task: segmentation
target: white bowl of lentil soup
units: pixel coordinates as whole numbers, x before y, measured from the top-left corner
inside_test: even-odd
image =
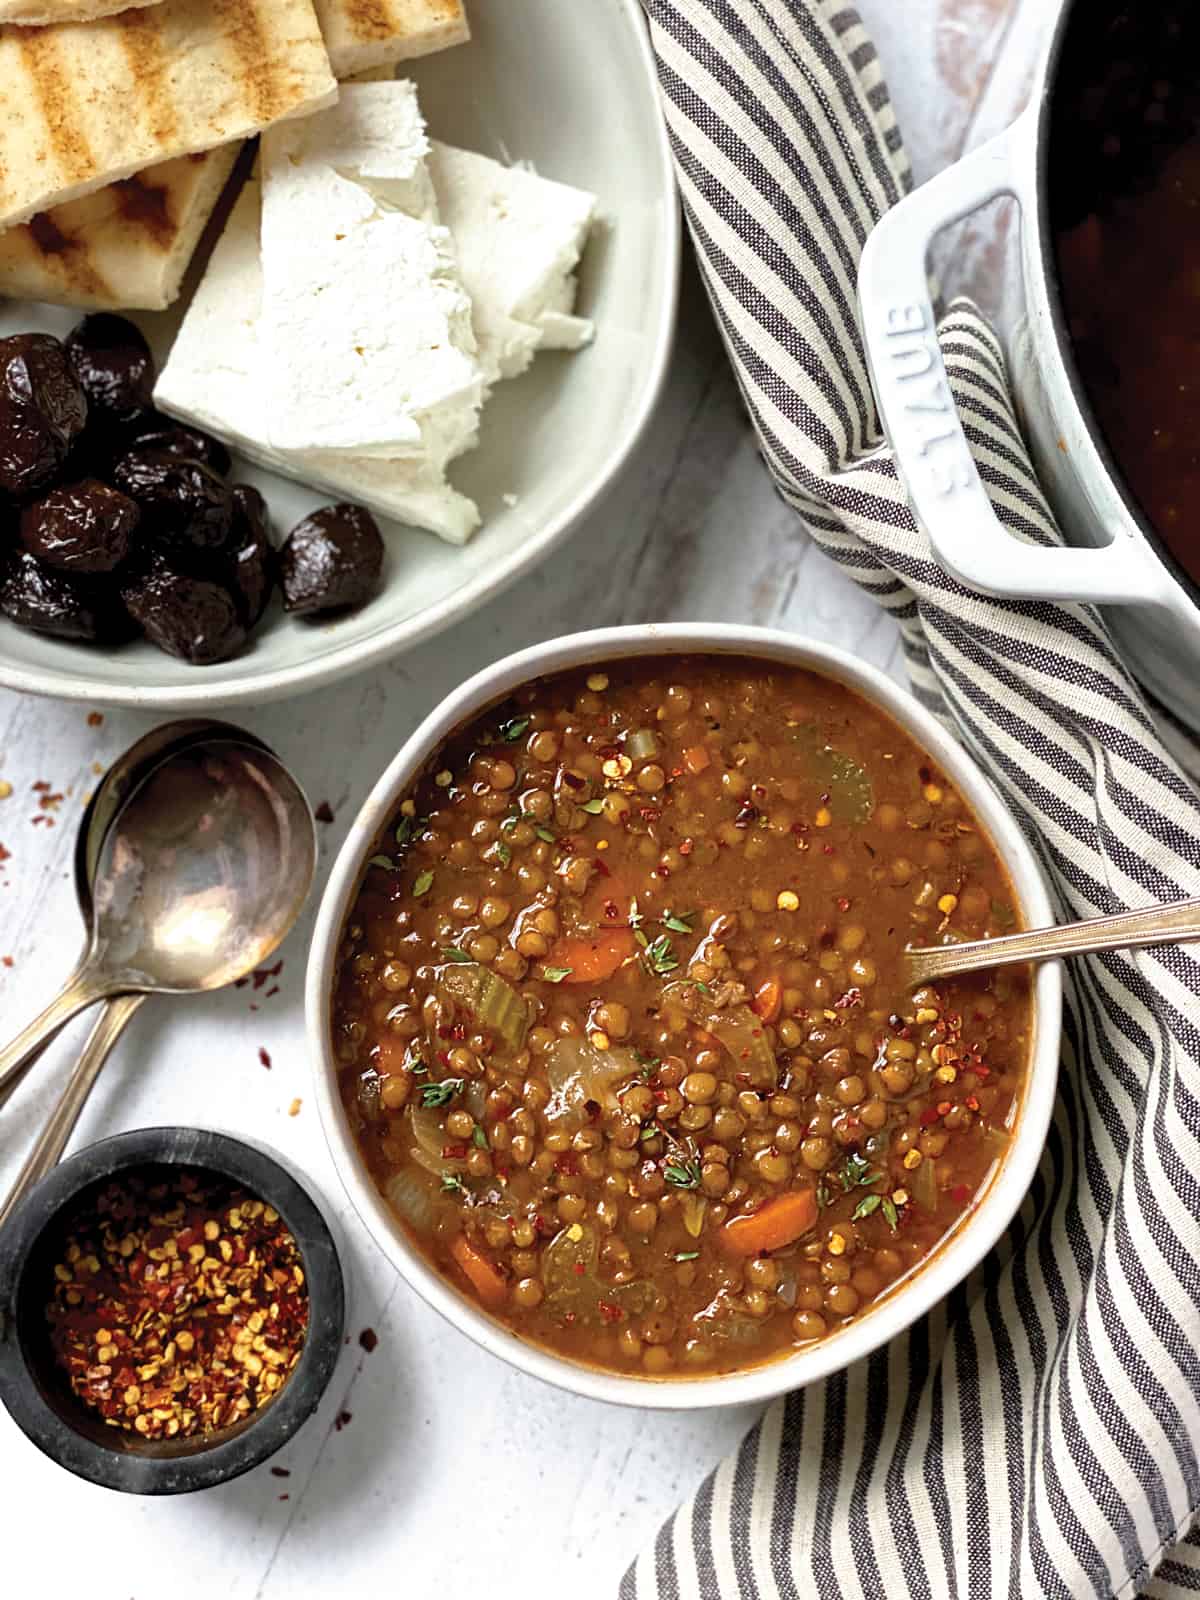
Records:
[[[682,1409],[761,1399],[828,1375],[899,1333],[955,1287],[997,1241],[1027,1190],[1044,1142],[1056,1088],[1061,992],[1058,966],[997,971],[914,993],[903,983],[903,948],[1054,920],[1034,858],[1013,819],[967,755],[907,692],[848,654],[767,629],[675,624],[582,633],[514,654],[470,680],[426,718],[376,785],[335,863],[318,917],[308,976],[308,1020],[324,1129],[352,1203],[404,1279],[459,1329],[518,1368],[579,1394],[620,1403]]]

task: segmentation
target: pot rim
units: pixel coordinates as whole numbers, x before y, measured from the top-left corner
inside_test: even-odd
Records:
[[[416,773],[454,729],[531,678],[574,666],[649,655],[705,654],[749,656],[811,670],[844,683],[879,707],[939,763],[983,823],[1011,878],[1023,919],[1031,927],[1055,920],[1037,861],[1015,819],[969,755],[913,697],[884,674],[847,652],[775,629],[728,624],[674,623],[653,626],[609,628],[560,637],[509,656],[471,677],[424,719],[377,781],[337,855],[318,909],[306,979],[306,1015],[316,1095],[329,1150],[348,1198],[376,1243],[412,1289],[464,1334],[517,1369],[586,1398],[657,1409],[690,1410],[760,1401],[831,1375],[893,1338],[934,1307],[972,1271],[1002,1235],[1025,1196],[1041,1156],[1055,1100],[1061,1026],[1061,965],[1045,962],[1034,976],[1034,1031],[1016,1133],[1011,1148],[966,1224],[951,1234],[900,1293],[886,1299],[862,1319],[811,1348],[743,1372],[715,1378],[660,1379],[629,1377],[574,1362],[520,1338],[482,1312],[425,1261],[379,1194],[358,1153],[341,1103],[330,1037],[331,993],[340,932],[377,839]]]
[[[1040,92],[1036,112],[1034,148],[1035,212],[1037,223],[1037,248],[1048,319],[1065,380],[1097,457],[1125,513],[1193,607],[1200,608],[1200,583],[1183,568],[1148,518],[1129,485],[1103,431],[1075,359],[1074,344],[1069,331],[1062,279],[1058,264],[1053,219],[1051,215],[1049,177],[1057,82],[1078,0],[1062,0],[1047,46],[1039,77]]]

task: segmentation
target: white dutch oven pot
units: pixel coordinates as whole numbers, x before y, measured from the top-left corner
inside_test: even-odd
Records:
[[[1200,594],[1176,565],[1133,501],[1104,445],[1079,383],[1060,302],[1046,183],[1054,90],[1073,0],[1059,0],[1058,14],[1027,111],[1008,129],[915,191],[882,218],[866,243],[858,274],[864,336],[879,410],[912,508],[942,563],[966,583],[990,593],[1020,598],[1081,600],[1120,608],[1107,616],[1120,649],[1151,690],[1189,723],[1200,728]],[[994,513],[974,464],[950,391],[938,342],[926,271],[930,241],[943,229],[1001,195],[1015,197],[1021,212],[1026,311],[1009,353],[1018,403],[1039,476],[1072,547],[1046,548],[1020,543],[1005,530]]]

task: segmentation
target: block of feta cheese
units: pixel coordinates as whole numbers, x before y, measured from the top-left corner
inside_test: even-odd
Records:
[[[429,164],[440,217],[454,237],[460,274],[472,301],[480,361],[490,383],[522,373],[540,348],[578,349],[593,338],[592,322],[572,314],[577,288],[575,272],[595,215],[596,198],[587,192],[545,179],[522,166],[505,166],[485,156],[433,141]]]
[[[310,118],[269,130],[261,145],[262,344],[274,353],[266,381],[267,444],[284,451],[342,451],[383,458],[419,456],[440,467],[475,442],[485,377],[477,359],[471,302],[460,278],[451,233],[438,222],[428,170],[429,143],[411,82],[398,81],[346,86],[337,105]]]
[[[187,311],[155,391],[155,402],[165,412],[217,435],[241,455],[259,465],[339,498],[363,504],[383,517],[431,531],[451,543],[464,544],[480,523],[476,504],[447,484],[443,471],[421,460],[395,461],[340,455],[297,455],[272,449],[264,440],[265,376],[272,358],[261,342],[260,186],[254,177],[244,186]]]

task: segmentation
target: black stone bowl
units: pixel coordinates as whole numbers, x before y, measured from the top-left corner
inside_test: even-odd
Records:
[[[221,1134],[196,1129],[168,1127],[128,1132],[93,1145],[59,1165],[30,1194],[0,1232],[0,1399],[23,1432],[49,1457],[79,1476],[112,1489],[143,1495],[175,1494],[208,1488],[234,1478],[265,1461],[289,1441],[318,1404],[330,1380],[344,1338],[345,1302],[342,1268],[328,1226],[309,1195],[276,1160],[255,1147]],[[45,1311],[64,1222],[90,1191],[121,1172],[192,1167],[236,1183],[277,1210],[297,1242],[309,1292],[309,1321],[301,1357],[275,1398],[238,1424],[197,1439],[150,1441],[108,1426],[73,1395],[51,1349]]]

